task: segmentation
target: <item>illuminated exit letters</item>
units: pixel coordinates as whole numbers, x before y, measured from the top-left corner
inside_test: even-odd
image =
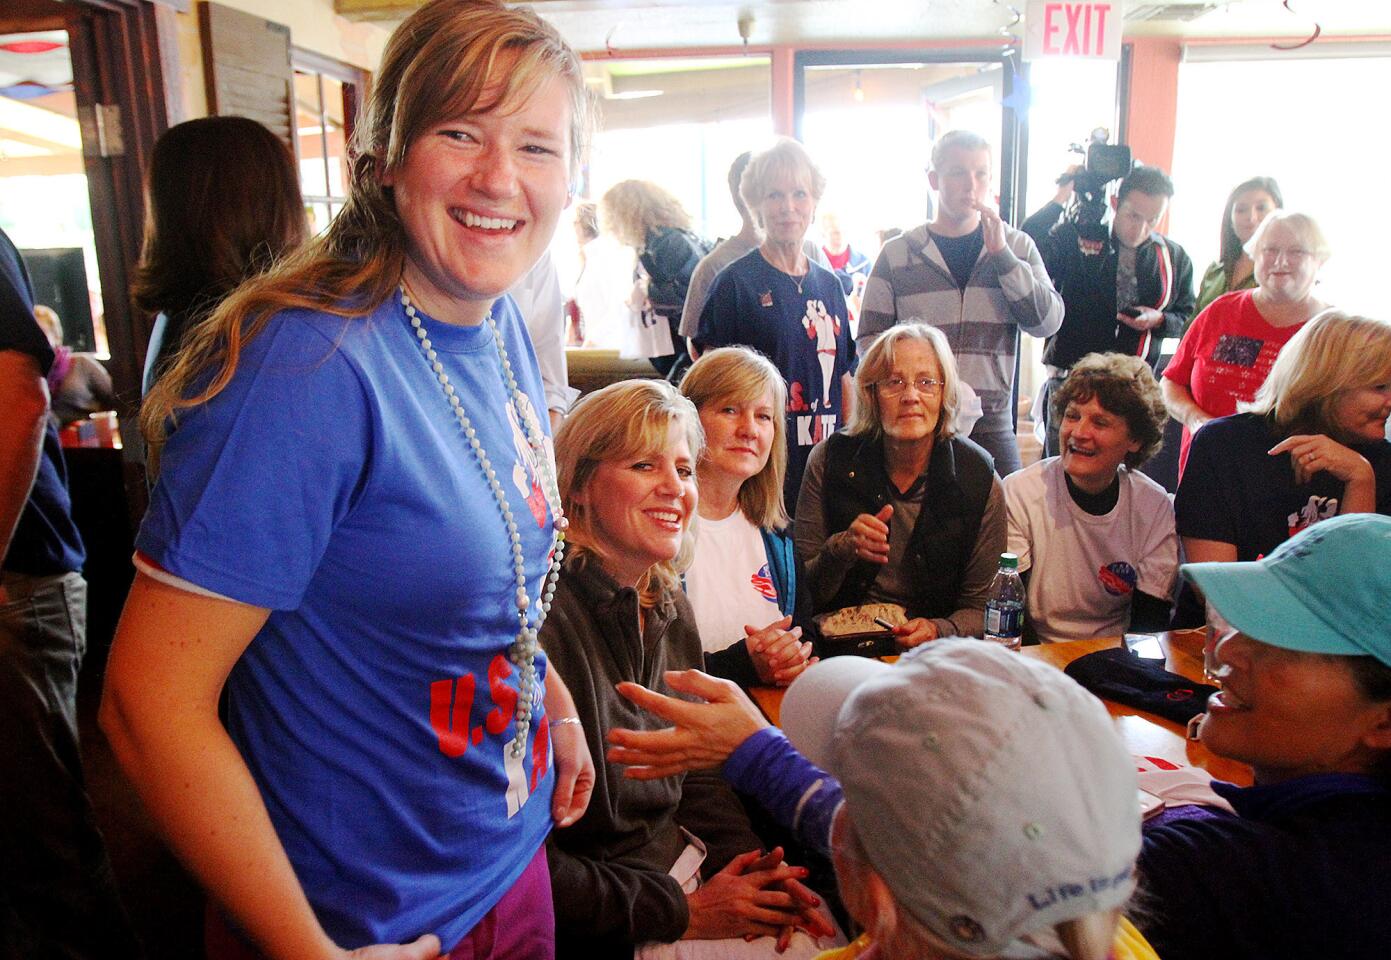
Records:
[[[1027,61],[1062,57],[1115,60],[1120,58],[1122,37],[1122,4],[1117,0],[1111,2],[1070,2],[1066,0],[1030,0],[1028,7],[1023,59]]]

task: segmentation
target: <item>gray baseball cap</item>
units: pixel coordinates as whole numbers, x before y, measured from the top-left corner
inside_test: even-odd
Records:
[[[892,665],[855,657],[834,658],[811,667],[790,687],[781,708],[781,723],[795,747],[838,778],[844,788],[849,816],[873,865],[902,906],[950,947],[975,956],[998,956],[1023,936],[1081,916],[1121,906],[1134,891],[1134,864],[1140,848],[1140,821],[1135,766],[1103,704],[1057,668],[982,640],[949,638],[918,646]]]

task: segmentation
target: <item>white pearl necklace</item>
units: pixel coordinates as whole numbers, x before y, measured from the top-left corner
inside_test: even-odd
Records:
[[[527,441],[536,458],[548,501],[554,505],[553,539],[550,565],[542,581],[542,591],[534,622],[529,622],[528,614],[532,605],[526,589],[525,561],[519,531],[504,488],[429,338],[421,319],[403,284],[399,287],[401,303],[424,355],[439,383],[464,436],[488,483],[506,527],[511,549],[516,587],[515,597],[519,626],[515,641],[509,647],[509,660],[519,668],[519,698],[516,710],[516,733],[511,745],[513,757],[520,757],[524,751],[529,731],[536,686],[535,660],[540,629],[551,607],[563,556],[568,521],[560,512],[560,499],[555,477],[544,447],[544,438],[534,417],[527,417],[519,399],[520,393],[501,334],[490,312],[487,318],[498,353],[502,377],[519,424],[523,426]]]

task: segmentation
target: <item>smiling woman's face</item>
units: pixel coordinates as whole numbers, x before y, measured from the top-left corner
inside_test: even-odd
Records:
[[[458,323],[480,323],[493,302],[534,266],[549,243],[569,196],[571,99],[562,79],[549,79],[515,110],[505,104],[487,113],[468,114],[434,126],[411,144],[401,165],[384,176],[407,239],[406,283],[423,309],[435,319]],[[485,90],[480,100],[488,102],[491,91]]]
[[[1345,657],[1298,652],[1266,644],[1237,632],[1220,641],[1216,654],[1230,670],[1222,679],[1222,689],[1211,697],[1200,729],[1202,742],[1216,754],[1251,764],[1258,783],[1276,782],[1310,774],[1333,772],[1360,773],[1367,772],[1382,746],[1376,746],[1390,724],[1388,704],[1369,701],[1360,690]]]
[[[694,464],[684,424],[673,419],[661,448],[620,460],[607,460],[598,465],[582,491],[573,495],[573,500],[587,511],[593,540],[601,553],[605,570],[622,585],[633,586],[651,566],[675,558],[698,503]]]

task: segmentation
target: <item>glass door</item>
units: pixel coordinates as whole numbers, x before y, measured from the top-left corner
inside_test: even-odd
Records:
[[[952,51],[829,52],[808,50],[797,54],[794,81],[796,132],[827,176],[828,186],[820,213],[832,213],[850,247],[874,259],[883,238],[930,220],[932,200],[927,175],[932,145],[940,135],[954,128],[971,129],[991,142],[996,158],[996,195],[1006,219],[1013,223],[1018,122],[1012,101],[1017,81],[1013,65],[1001,50],[960,50]]]

